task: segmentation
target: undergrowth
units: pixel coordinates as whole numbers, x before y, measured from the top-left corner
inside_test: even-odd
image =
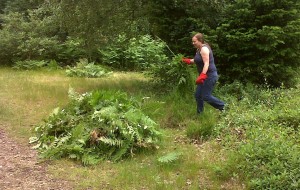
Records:
[[[300,161],[299,157],[300,153],[299,137],[300,115],[300,108],[299,89],[286,89],[282,88],[276,89],[263,88],[251,85],[244,86],[234,82],[233,86],[229,85],[226,86],[229,91],[235,87],[239,86],[236,94],[232,94],[231,98],[230,111],[225,114],[223,118],[214,129],[214,134],[228,152],[230,156],[218,172],[220,176],[229,178],[237,175],[242,179],[247,182],[248,189],[293,189],[295,190],[300,188],[300,168],[299,170]]]
[[[99,65],[95,65],[92,61],[92,63],[89,63],[87,59],[80,59],[76,64],[76,66],[75,67],[67,66],[66,72],[67,76],[74,77],[80,77],[95,78],[107,76],[111,74],[113,72],[111,72]]]

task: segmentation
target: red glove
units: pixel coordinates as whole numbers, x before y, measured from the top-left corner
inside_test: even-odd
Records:
[[[196,80],[196,84],[203,84],[206,79],[207,79],[207,75],[203,73],[201,73]]]
[[[191,59],[187,58],[182,58],[182,61],[189,65],[192,64],[191,61]]]

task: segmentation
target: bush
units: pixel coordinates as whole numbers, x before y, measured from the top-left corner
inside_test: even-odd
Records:
[[[145,36],[141,36],[138,38],[133,38],[129,40],[129,44],[128,48],[125,53],[126,60],[131,64],[132,64],[133,68],[140,70],[145,70],[149,68],[152,64],[161,64],[165,63],[168,59],[164,52],[166,47],[165,43],[160,41],[157,41],[153,39],[148,35],[143,35]]]
[[[144,70],[150,67],[151,64],[157,64],[164,63],[167,59],[167,58],[164,52],[165,50],[165,45],[163,42],[154,40],[148,35],[141,36],[137,38],[127,39],[126,35],[119,35],[115,42],[112,43],[104,49],[99,50],[102,56],[103,63],[112,67],[123,70]]]
[[[69,95],[72,101],[63,109],[56,108],[53,113],[46,121],[35,128],[36,136],[30,139],[31,143],[37,143],[36,147],[43,157],[52,159],[64,157],[81,161],[84,165],[95,164],[100,160],[107,159],[117,161],[135,153],[143,149],[151,149],[157,146],[160,139],[161,135],[157,128],[157,124],[152,120],[141,112],[137,105],[139,105],[133,99],[129,99],[125,93],[109,91],[95,91],[81,95],[76,94],[71,88]]]
[[[17,61],[30,59],[45,60],[53,59],[53,57],[57,54],[59,45],[59,41],[57,36],[55,35],[58,29],[56,24],[54,21],[54,17],[53,11],[45,7],[41,7],[37,9],[28,10],[26,14],[11,12],[5,15],[2,15],[1,19],[3,20],[3,27],[0,31],[0,35],[2,36],[0,40],[0,58],[10,64]]]
[[[115,40],[106,47],[102,49],[99,49],[99,51],[102,57],[101,56],[102,63],[111,67],[118,69],[125,70],[129,70],[130,67],[127,64],[125,53],[125,52],[128,48],[128,40],[126,36],[124,35],[119,35]]]
[[[63,43],[59,44],[58,49],[57,55],[57,59],[67,65],[69,65],[77,61],[82,57],[86,57],[86,53],[84,47],[84,40],[77,38],[68,37]]]
[[[76,67],[73,67],[67,66],[66,72],[67,76],[75,77],[73,76],[82,77],[94,78],[106,76],[112,73],[110,72],[109,72],[105,69],[102,67],[98,65],[95,65],[93,62],[89,64],[87,59],[80,59],[77,63]]]
[[[46,66],[47,66],[47,62],[43,60],[39,61],[41,60],[26,60],[24,61],[17,61],[13,67],[13,68],[18,69],[30,70],[42,68]]]

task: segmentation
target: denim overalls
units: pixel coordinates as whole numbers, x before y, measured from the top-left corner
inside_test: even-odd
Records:
[[[214,61],[213,53],[209,45],[203,45],[206,46],[209,50],[209,67],[207,73],[207,79],[205,80],[203,84],[198,84],[196,88],[195,94],[195,98],[197,103],[197,113],[199,113],[203,112],[204,108],[204,101],[208,103],[212,106],[217,109],[222,110],[224,109],[224,102],[220,100],[213,96],[212,97],[212,92],[216,83],[218,79],[218,76],[216,67]],[[198,73],[201,74],[204,65],[201,54],[200,53],[201,50],[197,50],[196,54],[194,58],[194,61],[197,67]]]

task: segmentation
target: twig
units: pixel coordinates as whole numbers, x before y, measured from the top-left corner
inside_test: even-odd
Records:
[[[165,44],[168,49],[173,55],[174,56],[176,56],[170,48],[166,43],[167,42],[165,42],[160,38],[157,36],[154,37],[158,38],[161,42],[165,43]]]

